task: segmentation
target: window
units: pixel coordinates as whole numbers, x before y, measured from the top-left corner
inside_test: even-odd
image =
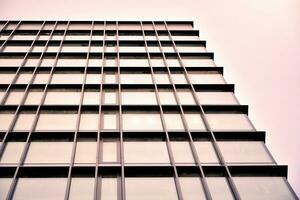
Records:
[[[231,92],[196,92],[197,96],[201,104],[208,105],[232,105],[237,104],[237,102],[235,98],[233,93]]]
[[[191,90],[177,90],[178,97],[181,104],[184,105],[195,105],[195,101]]]
[[[6,197],[8,193],[12,182],[12,178],[2,178],[1,176],[0,181],[0,186],[1,200],[3,197],[3,200],[7,198]]]
[[[152,84],[152,79],[150,74],[121,74],[121,83],[124,84]]]
[[[118,95],[116,90],[104,90],[104,104],[116,104],[117,102],[117,97]]]
[[[190,142],[184,141],[171,141],[171,145],[174,158],[176,164],[177,163],[195,163],[192,153],[189,143]]]
[[[57,62],[57,67],[85,67],[87,60],[82,58],[76,58],[78,59],[72,58],[59,58]],[[83,49],[85,48],[80,46],[65,46],[62,48],[62,52],[83,52],[81,51],[86,52],[87,50],[87,47],[85,47],[86,50]],[[80,49],[78,49],[78,47],[82,48]]]
[[[24,95],[24,90],[10,90],[10,91],[7,98],[5,102],[6,105],[16,105],[20,104],[22,99]]]
[[[10,84],[15,76],[15,74],[9,73],[3,74],[5,73],[1,74],[0,75],[0,84]]]
[[[173,80],[173,83],[176,84],[187,84],[186,78],[185,78],[184,74],[172,74],[172,76],[171,76]]]
[[[78,142],[76,144],[76,148],[75,161],[73,161],[77,164],[87,164],[96,163],[96,156],[97,146],[97,142],[92,140],[78,140]]]
[[[159,90],[159,94],[160,102],[162,105],[176,105],[177,103],[173,92],[171,91],[173,90]]]
[[[41,164],[39,163],[45,164],[49,163],[58,164],[62,164],[69,163],[71,159],[71,155],[73,144],[72,142],[68,142],[58,141],[54,142],[42,141],[35,141],[30,143],[29,149],[25,161],[26,164]]]
[[[82,93],[78,90],[59,89],[57,90],[50,90],[47,92],[44,104],[53,105],[78,105],[80,100],[81,94]]]
[[[149,67],[148,59],[144,58],[131,58],[125,59],[127,58],[121,58],[120,61],[120,66],[123,67]],[[145,52],[145,47],[141,47],[137,48],[138,47],[132,48],[134,47],[130,46],[126,48],[124,48],[124,47],[120,49],[120,52],[126,50],[128,50],[125,52]]]
[[[84,92],[83,105],[99,105],[100,101],[100,94],[99,90],[87,90]]]
[[[197,53],[202,52],[206,52],[206,48],[203,46],[199,45],[195,46],[193,45],[189,46],[186,44],[183,45],[185,46],[181,45],[183,46],[176,45],[177,50],[181,53],[190,52]],[[211,64],[209,59],[187,59],[183,58],[182,60],[186,67],[189,66],[195,66],[195,67],[203,65],[204,66],[206,66],[206,64]],[[205,62],[209,61],[208,62],[208,63]]]
[[[183,197],[183,199],[188,200],[206,199],[201,182],[200,177],[179,177],[179,180]]]
[[[107,84],[116,84],[117,82],[116,75],[114,74],[105,74],[105,75],[104,79],[105,77],[104,82]]]
[[[118,122],[117,121],[117,117],[116,113],[110,112],[104,112],[102,116],[103,116],[102,119],[103,120],[102,125],[102,129],[114,130],[117,129],[118,125],[117,127]]]
[[[126,163],[137,164],[146,163],[150,164],[150,163],[154,164],[163,163],[165,164],[170,163],[167,149],[166,142],[162,141],[125,141],[124,144],[124,162]]]
[[[71,180],[71,185],[70,189],[69,198],[71,200],[80,200],[84,199],[86,200],[90,200],[94,199],[94,186],[95,178],[93,177],[73,177]]]
[[[67,131],[65,130],[71,131],[75,130],[76,121],[77,117],[77,114],[73,113],[48,113],[42,112],[39,117],[36,127],[36,131]]]
[[[99,126],[99,114],[96,112],[82,112],[80,116],[80,123],[79,130],[82,131],[97,131]]]
[[[101,179],[101,200],[118,200],[118,190],[119,186],[118,185],[118,179],[114,177],[104,177],[102,178]]]
[[[142,130],[147,131],[161,131],[162,129],[161,119],[159,114],[157,113],[124,113],[122,117],[123,121],[123,130],[127,131],[134,130],[138,131]]]
[[[102,78],[101,74],[87,74],[86,77],[86,82],[84,83],[89,84],[101,84],[102,82]]]
[[[48,200],[52,200],[63,199],[65,194],[67,179],[68,178],[19,178],[16,187],[13,197],[13,199],[19,200],[22,199],[41,200],[39,199]]]
[[[270,156],[267,152],[264,146],[264,143],[260,142],[252,141],[222,141],[218,142],[219,147],[226,162],[231,163],[239,163],[239,164],[243,163],[247,164],[252,163],[273,163],[273,162]]]
[[[1,58],[0,67],[8,67],[12,66],[16,67],[20,66],[23,61],[23,58]]]
[[[156,84],[170,84],[169,75],[167,74],[154,74]]]
[[[187,67],[214,67],[215,65],[214,61],[212,59],[208,58],[193,58],[187,59],[189,58],[183,58],[183,62],[186,68]],[[199,47],[192,47],[194,48],[188,47],[183,47],[185,48],[191,52],[200,52],[204,50]],[[204,49],[205,51],[205,48]]]
[[[25,147],[25,142],[14,142],[12,141],[7,143],[0,161],[0,163],[5,164],[15,164],[19,162],[21,155],[23,151],[24,145]]]
[[[126,199],[135,200],[143,199],[144,200],[152,200],[157,199],[172,200],[176,200],[178,199],[174,180],[172,177],[127,177],[125,178],[126,192]]]
[[[16,131],[27,131],[31,130],[33,123],[35,117],[36,117],[35,113],[22,112],[18,114],[18,117],[15,123],[13,130]]]
[[[235,113],[227,114],[221,113],[219,114],[206,114],[206,116],[210,125],[213,130],[254,130],[253,127],[248,119],[247,115],[245,114],[233,114]]]
[[[155,67],[165,67],[165,64],[163,58],[152,58],[151,61],[152,66]],[[148,51],[154,51],[152,50],[153,48],[157,49],[156,52],[160,52],[159,47],[153,47]]]
[[[228,199],[234,199],[228,184],[226,178],[222,177],[208,177],[206,178],[207,182],[212,198],[213,199],[219,200]]]
[[[53,76],[51,82],[53,84],[82,84],[83,82],[83,74],[53,74]]]
[[[47,84],[50,77],[50,74],[48,73],[38,73],[38,75],[37,73],[33,82],[33,84]]]
[[[189,130],[196,131],[194,130],[202,131],[206,130],[206,128],[203,121],[200,113],[185,113],[185,115],[184,115],[187,122],[187,123]]]
[[[155,105],[157,104],[155,92],[152,90],[123,90],[121,94],[122,94],[122,104],[125,105]]]
[[[285,199],[297,199],[292,193],[288,187],[285,181],[285,178],[281,177],[233,177],[233,179],[236,185],[238,191],[242,199],[256,199],[260,200],[267,199],[278,199],[276,200]]]
[[[32,77],[32,74],[30,73],[19,73],[18,77],[15,83],[16,84],[28,84],[30,81]]]
[[[43,92],[44,91],[36,89],[33,89],[29,90],[29,91],[24,104],[27,105],[36,105],[40,104],[41,100],[42,100]]]
[[[117,61],[115,57],[106,57],[103,64],[105,67],[116,67],[117,65]],[[106,51],[110,51],[114,52],[116,51],[116,47],[107,47],[106,45],[105,49]]]
[[[219,163],[218,158],[215,151],[213,146],[211,142],[205,141],[194,141],[194,145],[199,159],[200,163],[207,164],[215,164]]]
[[[174,113],[165,113],[164,116],[165,123],[167,128],[169,131],[176,130],[181,130],[181,131],[185,129],[182,121],[181,116],[178,112],[178,114]]]
[[[1,112],[0,110],[0,122],[1,120],[0,126],[0,130],[8,130],[9,127],[12,120],[14,116],[14,114],[12,113],[7,112],[3,111]]]
[[[100,146],[100,148],[102,148],[102,156],[101,162],[106,163],[115,163],[119,161],[119,158],[118,154],[119,150],[118,146],[118,141],[117,141],[114,139],[104,138]]]
[[[88,60],[88,66],[91,67],[101,67],[102,65],[102,59],[90,58]],[[102,52],[102,47],[96,46],[91,46],[90,52]]]
[[[189,74],[189,78],[190,78],[192,84],[225,84],[225,82],[222,75],[220,74]]]
[[[166,59],[166,60],[169,67],[181,67],[181,65],[178,60],[177,58],[170,58]],[[174,51],[173,47],[163,47],[163,51],[166,52],[174,52]]]

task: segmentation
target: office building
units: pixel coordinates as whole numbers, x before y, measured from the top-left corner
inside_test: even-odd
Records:
[[[265,145],[265,131],[256,130],[247,115],[248,106],[240,104],[234,95],[234,85],[226,82],[223,77],[223,67],[215,65],[212,52],[207,52],[205,41],[199,39],[199,32],[193,29],[193,22],[187,21],[120,21],[0,21],[0,178],[0,199],[65,199],[138,200],[249,199],[298,199],[287,181],[287,166],[277,164]]]

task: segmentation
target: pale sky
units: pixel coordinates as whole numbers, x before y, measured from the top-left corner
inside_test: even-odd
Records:
[[[217,65],[224,66],[226,82],[235,84],[236,94],[241,103],[249,105],[249,115],[257,129],[267,131],[266,144],[279,164],[289,165],[289,181],[299,196],[300,194],[300,160],[299,151],[300,109],[298,105],[300,100],[300,0],[272,0],[267,1],[257,0],[229,0],[225,1],[209,0],[153,0],[149,1],[141,0],[18,0],[0,0],[0,19],[5,20],[17,19],[24,20],[28,19],[43,20],[174,20],[190,20],[194,21],[196,29],[200,30],[200,38],[207,41],[208,50],[214,52]]]

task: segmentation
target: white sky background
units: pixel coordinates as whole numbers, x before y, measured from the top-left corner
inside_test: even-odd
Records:
[[[299,107],[300,99],[300,0],[272,0],[267,1],[257,0],[229,0],[225,1],[209,0],[153,0],[149,1],[141,0],[30,0],[0,0],[0,19],[21,19],[52,20],[56,19],[71,20],[194,20],[195,28],[200,30],[200,38],[207,41],[208,50],[215,53],[215,60],[218,65],[225,67],[225,77],[228,82],[235,84],[236,94],[241,103],[249,105],[249,115],[257,129],[267,131],[266,144],[279,164],[289,164],[289,181],[300,196],[300,161],[299,150],[300,138],[299,134],[300,124],[300,111]]]

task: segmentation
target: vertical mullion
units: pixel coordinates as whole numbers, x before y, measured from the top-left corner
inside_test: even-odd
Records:
[[[102,48],[102,52],[101,56],[102,60],[101,71],[101,81],[99,89],[99,104],[98,123],[97,142],[96,162],[95,177],[94,194],[94,200],[101,199],[101,184],[102,186],[101,180],[99,177],[99,169],[100,157],[102,154],[102,150],[100,154],[100,149],[101,151],[100,142],[101,131],[102,111],[102,106],[103,92],[104,76],[104,58],[105,60],[104,53],[105,48],[106,28],[106,21],[104,21],[103,28],[103,33]]]
[[[185,130],[188,135],[189,139],[189,145],[191,149],[194,160],[197,164],[200,171],[200,180],[202,185],[204,189],[204,193],[207,199],[212,199],[212,198],[207,182],[201,161],[198,156],[197,153],[196,149],[194,145],[192,136],[186,119],[184,109],[183,111],[182,105],[179,98],[175,84],[173,80],[168,66],[169,77],[170,76],[171,83],[173,87],[174,92],[176,101],[178,106],[179,106],[181,119],[182,119]],[[167,30],[168,30],[167,26],[165,23],[166,29]],[[163,49],[160,50],[163,51]],[[179,56],[178,59],[180,59]]]
[[[174,173],[175,177],[174,175],[175,184],[177,191],[177,195],[179,200],[183,200],[183,197],[179,180],[176,166],[172,150],[170,142],[169,134],[166,125],[164,118],[164,112],[160,103],[160,112],[163,128],[166,135],[166,139],[168,151],[172,167],[173,167]],[[169,68],[164,54],[162,48],[161,44],[156,28],[155,24],[152,20],[152,25],[158,42],[161,53],[163,57],[164,62],[168,72],[170,81],[174,88],[174,85],[171,79],[170,74]]]
[[[22,22],[23,21],[19,21],[16,26],[11,32],[9,35],[9,36],[3,43],[0,47],[0,52],[2,52],[8,40],[10,40],[12,36],[13,36],[15,32],[19,27]],[[0,31],[4,30],[4,26],[3,29]]]
[[[69,165],[68,177],[65,195],[65,200],[67,200],[69,199],[71,183],[72,179],[72,171],[74,164],[76,152],[77,144],[78,131],[79,131],[81,116],[83,100],[84,91],[85,89],[85,85],[87,74],[87,69],[89,61],[89,57],[91,42],[94,23],[92,23],[91,26],[90,33],[89,44],[86,56],[86,63],[84,68],[83,81],[81,86],[81,90],[79,106],[78,107],[77,114],[76,127],[73,140],[73,144],[70,162]]]
[[[121,192],[120,190],[121,195],[120,199],[125,200],[126,200],[125,189],[125,181],[124,162],[124,149],[123,144],[124,146],[123,139],[123,134],[122,115],[122,108],[121,89],[121,81],[120,62],[119,41],[119,24],[117,20],[116,25],[116,31],[117,51],[117,59],[118,81],[118,96],[119,112],[118,125],[120,136],[120,148],[119,155],[120,153],[121,172]]]
[[[28,91],[30,85],[33,81],[34,77],[34,73],[33,74],[31,78],[24,91],[24,94],[17,108],[14,113],[14,115],[12,121],[9,126],[8,130],[6,132],[4,137],[2,141],[3,145],[0,146],[0,159],[1,157],[5,147],[4,142],[6,139],[8,135],[9,131],[11,131],[16,122],[19,111],[21,105],[23,105],[27,97],[28,93],[27,91]],[[31,51],[36,40],[39,36],[40,33],[44,26],[45,22],[44,22],[41,27],[39,31],[36,36],[35,40],[33,41],[29,50],[24,58],[24,60],[26,60],[29,52]],[[3,101],[4,99],[6,100],[8,96],[10,91],[11,83],[8,88],[7,87],[6,92],[3,98]],[[35,68],[34,72],[38,69],[38,64]],[[24,65],[22,65],[18,68],[20,68]],[[5,98],[6,95],[6,99]],[[4,101],[2,102],[4,103]]]
[[[171,41],[172,41],[173,47],[179,59],[179,61],[184,71],[186,79],[191,86],[194,99],[199,107],[202,114],[203,120],[205,125],[207,129],[210,133],[212,138],[212,143],[214,148],[221,163],[225,168],[226,174],[227,172],[228,182],[229,184],[232,192],[235,198],[237,199],[241,199],[236,186],[232,179],[232,177],[230,171],[217,143],[214,133],[209,124],[204,110],[201,103],[198,98],[195,91],[194,87],[190,80],[185,66],[183,62],[182,61],[180,54],[177,49],[174,41],[167,26],[166,22],[164,22],[164,24],[168,33],[168,35]]]
[[[43,96],[37,108],[35,115],[35,117],[32,123],[31,128],[27,136],[25,145],[23,150],[17,167],[14,174],[13,180],[10,187],[7,197],[7,200],[12,199],[16,184],[17,184],[17,177],[19,173],[19,170],[21,166],[24,162],[29,149],[29,143],[31,136],[32,133],[35,129],[38,119],[40,111],[41,106],[44,102],[46,94],[46,88],[49,83],[50,83],[51,79],[51,76],[48,80],[48,81],[43,92]],[[44,49],[43,55],[47,48],[47,45]],[[49,41],[51,39],[52,35],[49,37]],[[55,63],[52,67],[53,68],[55,67]],[[13,124],[11,124],[10,127],[11,129]],[[13,118],[15,118],[14,121],[16,120],[16,117]],[[37,65],[36,67],[38,67]]]

